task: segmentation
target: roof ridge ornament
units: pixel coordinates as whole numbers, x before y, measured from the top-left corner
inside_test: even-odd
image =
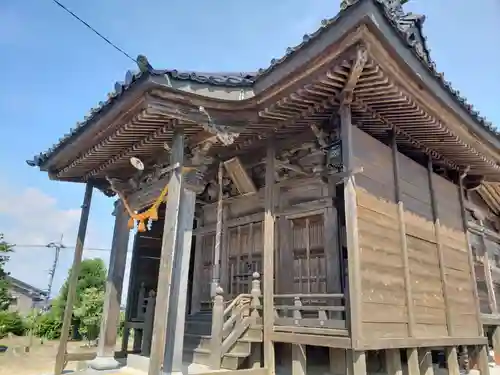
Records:
[[[150,63],[145,55],[138,55],[136,61],[138,67],[141,73],[150,73],[154,71],[154,69]]]

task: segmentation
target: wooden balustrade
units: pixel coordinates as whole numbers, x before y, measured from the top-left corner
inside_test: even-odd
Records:
[[[338,335],[347,336],[347,330],[345,312],[344,294],[281,294],[274,296],[274,306],[275,316],[274,324],[276,330],[300,333],[313,333],[329,335]]]
[[[260,276],[257,272],[253,274],[252,288],[250,294],[240,294],[227,305],[224,301],[222,288],[218,287],[213,301],[212,320],[211,343],[211,368],[220,370],[222,358],[251,325],[257,323],[260,317],[261,309],[261,298],[262,294],[261,289]]]

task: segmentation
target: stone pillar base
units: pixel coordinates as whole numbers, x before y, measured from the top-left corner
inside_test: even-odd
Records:
[[[91,361],[88,362],[88,367],[93,370],[100,371],[106,371],[119,369],[119,368],[123,366],[113,357],[97,357]]]

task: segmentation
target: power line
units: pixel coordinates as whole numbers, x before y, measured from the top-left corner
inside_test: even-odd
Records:
[[[40,245],[34,244],[14,244],[13,247],[16,248],[39,248],[54,247],[52,246],[48,246],[47,244],[43,245],[39,244]],[[89,247],[82,249],[85,251],[103,251],[108,252],[112,250],[108,248],[94,248]],[[63,245],[62,248],[67,248],[72,249],[70,248],[75,248],[75,246],[69,246]]]
[[[135,59],[121,48],[115,44],[108,38],[106,37],[85,21],[57,0],[52,0],[53,2],[73,17],[89,29],[107,43],[126,57],[131,60],[135,63],[137,63],[136,59]]]

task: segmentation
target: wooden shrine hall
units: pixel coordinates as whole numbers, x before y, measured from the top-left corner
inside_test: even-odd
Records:
[[[253,375],[289,371],[295,375],[320,372],[334,375],[385,372],[389,374],[432,374],[436,366],[447,367],[449,374],[458,375],[461,368],[475,368],[488,375],[488,338],[482,325],[495,328],[499,323],[494,269],[485,253],[496,259],[496,250],[486,240],[500,239],[497,229],[500,210],[500,136],[436,70],[422,33],[424,17],[404,11],[404,1],[375,0],[343,1],[340,12],[280,58],[255,73],[205,73],[154,69],[144,56],[137,57],[139,72],[128,74],[103,101],[54,146],[27,163],[49,174],[50,179],[87,184],[73,265],[79,268],[93,189],[116,198],[114,235],[100,336],[96,357],[87,364],[96,371],[116,369],[125,355],[128,367],[139,368],[151,375],[179,373],[210,373],[223,369]],[[126,326],[121,353],[114,352],[128,241],[131,230],[136,230],[126,308]],[[67,342],[77,278],[76,272],[71,277],[55,373],[60,375],[68,359]],[[492,333],[489,340],[500,344],[500,333]],[[133,330],[133,345],[127,344]]]

